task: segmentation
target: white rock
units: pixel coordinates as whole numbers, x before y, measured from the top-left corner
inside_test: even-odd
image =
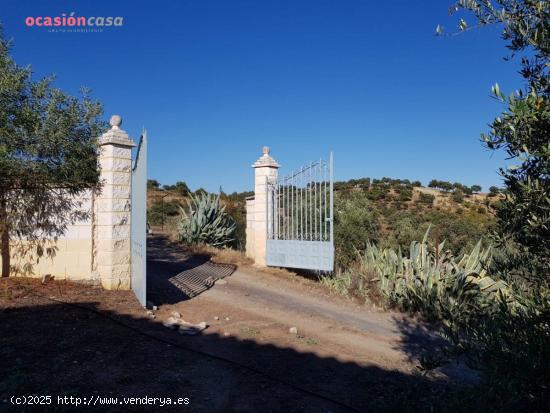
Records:
[[[297,335],[298,333],[297,327],[291,327],[290,329],[289,327],[289,332],[290,334],[294,334]]]
[[[197,324],[194,324],[186,322],[182,320],[180,324],[178,332],[181,334],[190,335],[194,335],[198,334],[205,329],[206,329],[207,325],[204,321]]]
[[[170,317],[164,321],[163,324],[166,327],[171,329],[175,329],[179,326],[180,322],[180,320],[173,317]]]
[[[219,320],[219,317],[217,316],[212,317],[215,319],[213,320]]]
[[[226,322],[227,321],[230,321],[230,318],[229,317],[225,317]]]
[[[216,282],[217,285],[226,285],[227,283],[228,282],[223,279],[218,279]]]
[[[181,318],[181,314],[179,312],[175,311],[174,310],[171,314],[171,316],[177,319],[180,319]]]

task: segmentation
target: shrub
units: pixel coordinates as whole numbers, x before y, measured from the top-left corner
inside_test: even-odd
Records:
[[[179,233],[180,241],[190,244],[204,244],[216,247],[221,247],[226,246],[234,241],[234,234],[236,229],[236,225],[232,218],[225,211],[225,207],[220,206],[220,199],[219,195],[211,195],[202,193],[199,195],[191,195],[188,201],[188,211],[180,207],[182,216],[179,226]]]
[[[367,241],[378,239],[379,231],[378,214],[374,211],[368,196],[361,192],[356,192],[345,195],[337,193],[335,199],[335,223],[334,228],[335,248],[336,266],[342,269],[348,268],[357,259],[356,248],[363,249],[366,245]]]
[[[377,185],[371,185],[371,186],[368,191],[367,194],[368,199],[375,201],[380,200],[382,200],[386,198],[389,189],[383,186],[380,186],[380,184],[375,184]]]
[[[435,201],[435,196],[433,195],[422,192],[420,192],[419,195],[419,202],[423,204],[429,205],[429,206],[433,205],[434,199]]]
[[[453,190],[452,197],[453,201],[457,203],[462,203],[464,200],[464,193],[462,192],[463,191],[458,189],[454,191]]]
[[[246,209],[243,203],[227,201],[225,202],[227,214],[231,217],[234,222],[236,226],[234,234],[234,241],[229,245],[238,250],[245,250],[246,244]]]
[[[392,211],[388,209],[383,210],[385,221],[391,225],[385,238],[379,237],[380,246],[396,249],[407,250],[412,242],[422,238],[430,224],[434,230],[432,235],[440,240],[446,239],[448,248],[456,255],[463,253],[472,248],[475,244],[471,239],[485,239],[487,230],[491,223],[491,218],[487,214],[483,215],[451,212],[444,210],[426,210],[419,213],[412,210],[398,210]],[[358,247],[361,251],[364,247]]]
[[[148,222],[152,225],[163,225],[169,217],[176,217],[179,213],[179,209],[180,205],[177,201],[173,200],[169,201],[163,201],[157,198],[154,201],[150,208],[148,208],[147,213],[147,218]]]
[[[386,306],[386,301],[377,288],[372,286],[372,280],[377,276],[374,272],[363,271],[359,263],[355,263],[351,268],[331,274],[323,275],[319,278],[319,282],[338,294],[352,298],[357,298],[363,301],[368,300],[372,303],[382,306]],[[359,252],[356,257],[360,257]]]
[[[399,198],[400,201],[410,201],[412,198],[412,188],[407,186],[403,186],[403,187],[398,188]]]

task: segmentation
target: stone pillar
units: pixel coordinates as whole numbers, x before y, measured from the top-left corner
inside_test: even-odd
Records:
[[[111,129],[102,135],[100,139],[100,155],[99,159],[101,171],[100,177],[102,184],[101,193],[96,197],[94,230],[95,240],[95,259],[97,274],[103,287],[109,290],[129,290],[131,286],[131,250],[130,229],[132,148],[136,146],[125,131],[119,128],[122,122],[120,115],[113,115],[110,121]]]
[[[255,179],[253,211],[252,231],[253,235],[253,246],[249,249],[253,251],[255,264],[264,267],[266,266],[266,254],[268,210],[267,205],[268,193],[267,182],[277,183],[279,165],[269,154],[269,147],[264,147],[262,156],[252,165],[255,171]]]

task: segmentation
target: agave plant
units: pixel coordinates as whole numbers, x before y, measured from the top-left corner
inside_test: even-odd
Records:
[[[399,249],[396,253],[391,249],[380,249],[369,243],[361,259],[363,272],[367,274],[369,269],[378,274],[374,280],[382,294],[393,304],[410,311],[419,311],[430,318],[442,318],[450,313],[461,313],[473,306],[496,306],[500,296],[507,298],[510,294],[509,287],[504,281],[496,280],[488,276],[485,269],[491,259],[491,248],[482,249],[480,240],[470,253],[457,260],[445,247],[445,242],[433,246],[428,242],[429,228],[422,241],[411,243],[408,257],[404,256]]]
[[[190,244],[204,244],[219,247],[226,246],[234,241],[234,235],[236,228],[236,224],[232,219],[225,211],[225,206],[221,206],[219,195],[214,195],[203,193],[199,195],[191,195],[187,202],[188,206],[187,210],[180,207],[182,217],[179,223],[179,237],[181,241]]]

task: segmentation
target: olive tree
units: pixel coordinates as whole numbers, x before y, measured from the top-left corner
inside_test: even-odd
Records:
[[[102,112],[101,104],[90,99],[85,89],[81,98],[72,97],[53,86],[53,76],[34,81],[30,67],[19,67],[9,54],[10,45],[0,31],[0,239],[2,262],[2,277],[7,277],[13,269],[19,269],[10,264],[12,255],[23,256],[30,254],[37,259],[44,256],[54,256],[56,249],[55,243],[70,223],[86,217],[88,212],[80,208],[78,196],[84,191],[98,188],[99,174],[96,137],[104,130],[105,124],[99,118]]]
[[[511,58],[520,54],[521,64],[520,74],[525,82],[523,89],[506,95],[496,83],[492,89],[492,94],[504,107],[504,112],[491,123],[489,132],[482,135],[482,141],[490,150],[504,150],[514,165],[500,170],[505,185],[497,205],[497,225],[496,238],[505,248],[494,249],[492,262],[488,268],[492,273],[509,281],[510,296],[500,291],[496,305],[471,306],[467,311],[444,315],[445,337],[454,344],[453,351],[469,360],[469,365],[480,370],[487,383],[476,403],[488,401],[487,406],[496,411],[539,410],[548,405],[548,392],[550,356],[549,348],[550,338],[550,297],[548,289],[550,262],[550,2],[538,0],[461,0],[451,8],[452,12],[468,11],[477,21],[471,26],[463,17],[459,21],[459,29],[463,31],[493,23],[502,27],[502,37],[511,53]],[[491,186],[489,194],[496,195],[501,191]]]
[[[502,37],[511,53],[510,58],[520,55],[521,63],[520,74],[526,83],[523,89],[507,94],[502,91],[497,82],[492,89],[492,96],[505,106],[505,111],[491,123],[489,132],[482,135],[482,141],[490,150],[504,150],[515,165],[499,170],[505,182],[505,196],[497,210],[499,241],[511,240],[546,268],[550,267],[550,59],[550,2],[537,0],[461,0],[451,8],[451,12],[468,11],[475,17],[477,23],[470,25],[463,17],[459,21],[459,30],[465,31],[471,28],[495,23],[502,27]],[[443,30],[439,25],[437,30],[440,34]]]

